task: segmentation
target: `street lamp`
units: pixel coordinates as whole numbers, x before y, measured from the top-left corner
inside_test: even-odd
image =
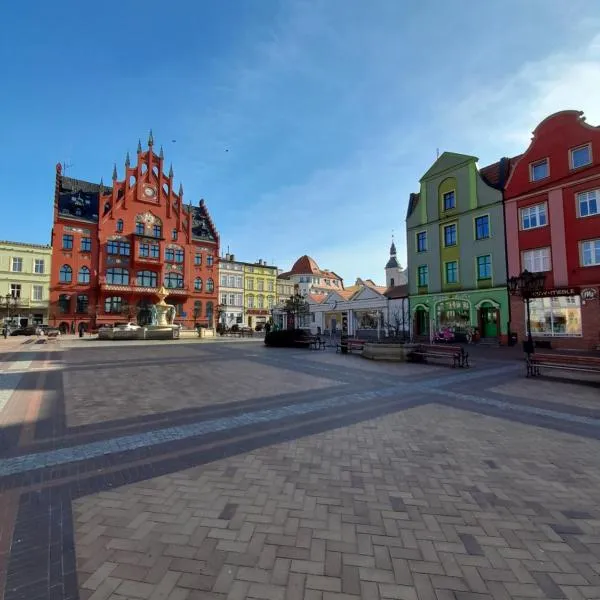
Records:
[[[543,292],[545,284],[545,274],[540,272],[534,273],[525,270],[519,275],[508,278],[507,282],[509,293],[514,296],[521,296],[526,305],[527,331],[527,341],[523,343],[524,352],[528,354],[534,353],[534,345],[531,332],[530,301],[535,296]]]

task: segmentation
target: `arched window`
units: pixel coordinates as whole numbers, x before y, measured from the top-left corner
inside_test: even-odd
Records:
[[[79,313],[87,313],[88,309],[88,305],[89,301],[88,296],[84,294],[81,294],[77,296],[76,303],[76,312]]]
[[[165,249],[165,260],[169,262],[174,262],[175,260],[175,253],[174,249],[170,248]]]
[[[68,264],[67,266],[66,264],[61,267],[59,275],[59,279],[60,283],[71,283],[72,281],[72,269]]]
[[[395,285],[395,280],[394,278],[390,278],[390,287],[394,287]]]
[[[169,272],[165,277],[165,286],[168,288],[183,288],[184,284],[183,275],[179,273],[173,272]]]
[[[121,313],[122,309],[122,298],[118,296],[114,296],[112,297],[107,297],[105,300],[105,313]]]
[[[82,266],[79,271],[78,276],[78,283],[83,284],[89,284],[90,282],[90,271],[88,267],[86,266]]]
[[[117,222],[116,227],[116,231],[120,233],[121,232],[123,232],[123,220],[121,219],[120,218]]]
[[[210,293],[214,291],[214,282],[212,278],[208,278],[206,284],[206,291]]]
[[[194,287],[195,291],[202,291],[202,289],[203,283],[202,278],[196,278],[194,282]]]
[[[111,268],[106,271],[106,283],[110,284],[121,285],[129,285],[129,273],[126,269],[120,268]]]
[[[178,237],[178,233],[176,229],[173,229],[172,232],[172,240],[176,241]]]
[[[202,314],[202,302],[200,301],[195,301],[194,304],[193,315],[195,319],[198,319]]]
[[[157,287],[157,273],[147,270],[139,271],[136,273],[137,285],[147,287]]]
[[[62,314],[66,314],[70,312],[70,296],[65,294],[60,294],[58,304],[59,308],[59,312]]]

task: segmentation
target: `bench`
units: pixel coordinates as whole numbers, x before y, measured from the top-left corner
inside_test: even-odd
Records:
[[[420,344],[410,353],[408,358],[418,356],[425,360],[429,358],[434,359],[452,361],[452,367],[455,368],[457,366],[462,368],[469,367],[469,354],[465,352],[463,346],[442,344]]]
[[[301,338],[303,339],[298,339],[293,342],[294,347],[305,347],[310,349],[313,343],[310,339],[306,338]]]
[[[325,350],[326,345],[325,341],[320,339],[320,338],[315,337],[310,340],[310,348],[316,350]]]
[[[526,358],[526,365],[527,377],[541,375],[541,368],[581,372],[600,374],[600,357],[575,355],[557,354],[540,354],[536,353]]]

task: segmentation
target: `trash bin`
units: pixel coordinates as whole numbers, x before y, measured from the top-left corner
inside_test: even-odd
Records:
[[[509,346],[512,346],[510,347],[517,345],[518,341],[518,334],[515,332],[511,332],[509,335]]]
[[[348,335],[343,335],[341,336],[340,347],[340,351],[343,355],[348,353]]]

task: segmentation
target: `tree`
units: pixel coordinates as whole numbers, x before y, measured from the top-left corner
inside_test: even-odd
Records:
[[[304,319],[310,312],[310,306],[304,297],[297,290],[294,295],[287,299],[284,304],[283,311],[288,317],[288,330],[290,322],[289,316],[291,315],[293,320],[294,328],[299,328],[299,327]]]

